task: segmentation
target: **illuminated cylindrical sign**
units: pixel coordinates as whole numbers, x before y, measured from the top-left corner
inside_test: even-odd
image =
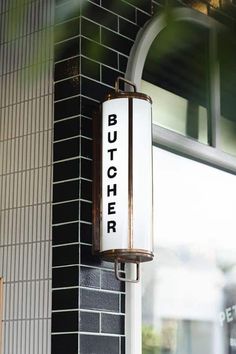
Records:
[[[99,186],[97,192],[95,182],[95,195],[99,194],[99,200],[94,198],[94,233],[99,235],[99,243],[94,247],[105,260],[123,263],[138,263],[153,260],[153,224],[152,215],[153,211],[152,190],[153,185],[152,180],[152,117],[151,98],[144,94],[136,92],[122,92],[116,87],[115,93],[108,95],[107,99],[102,103],[102,120],[100,128],[101,143],[100,150],[101,154]],[[97,166],[95,162],[94,173],[97,182]]]
[[[109,261],[130,262],[137,263],[152,260],[153,256],[153,223],[152,219],[153,207],[152,192],[152,123],[151,100],[147,95],[135,92],[123,92],[117,90],[112,94],[108,95],[107,99],[102,103],[101,142],[101,165],[100,188],[100,227],[100,240],[99,251],[102,257]]]

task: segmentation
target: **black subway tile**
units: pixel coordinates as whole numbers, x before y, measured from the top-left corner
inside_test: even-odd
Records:
[[[92,138],[92,133],[93,135],[92,128],[92,120],[84,117],[81,117],[81,135],[86,136]]]
[[[59,100],[68,97],[78,95],[80,92],[80,78],[79,76],[75,76],[75,77],[62,81],[56,83],[55,86],[55,100]]]
[[[84,335],[80,335],[80,354],[111,354],[119,354],[119,337],[106,336]]]
[[[92,201],[92,182],[87,181],[85,180],[81,180],[81,184],[80,188],[81,193],[80,194],[82,199],[84,199]]]
[[[106,262],[101,260],[100,256],[96,255],[93,255],[92,251],[92,247],[90,246],[85,245],[81,245],[81,264],[93,266],[101,266],[105,268],[109,268],[110,269],[114,267],[114,264],[111,262]]]
[[[79,16],[80,10],[80,2],[77,2],[73,0],[69,1],[68,1],[55,8],[55,23],[59,23],[68,20],[77,16]]]
[[[120,311],[121,313],[125,313],[125,295],[124,294],[120,294],[121,301],[120,304]]]
[[[87,2],[86,2],[82,8],[82,15],[94,21],[95,22],[112,29],[116,31],[117,31],[118,27],[118,20],[117,16],[102,8],[91,3]]]
[[[105,66],[102,66],[102,82],[109,85],[114,87],[117,77],[121,76],[125,76],[120,72],[116,70],[112,69],[111,69]]]
[[[84,18],[81,18],[81,34],[97,42],[100,42],[100,27],[99,25]]]
[[[135,8],[126,3],[122,1],[112,0],[102,0],[102,6],[117,14],[134,22],[135,20]]]
[[[152,0],[144,0],[146,1],[140,0],[127,0],[125,1],[132,5],[148,13],[151,13],[152,5]]]
[[[53,178],[54,182],[60,181],[61,180],[65,180],[79,177],[80,170],[79,165],[80,160],[78,159],[72,159],[74,160],[70,160],[57,163],[54,163],[53,168]]]
[[[53,224],[55,224],[67,222],[74,221],[78,220],[79,216],[79,202],[69,202],[67,203],[57,204],[53,206]]]
[[[125,341],[125,337],[121,337],[121,354],[125,354],[125,348],[126,344]]]
[[[120,71],[125,73],[127,68],[127,66],[128,58],[120,54],[119,55],[119,69]]]
[[[54,184],[53,187],[53,202],[59,202],[69,200],[78,199],[79,197],[79,182],[78,180],[76,181],[72,181]]]
[[[103,44],[116,50],[126,55],[129,55],[131,48],[134,42],[122,36],[104,28],[102,28],[101,33],[102,44]]]
[[[81,140],[81,156],[85,157],[86,158],[92,158],[92,151],[93,147],[92,140],[87,139],[82,137]]]
[[[78,55],[79,53],[79,37],[78,39],[77,37],[70,40],[56,44],[55,47],[55,62]]]
[[[70,38],[78,35],[79,33],[79,19],[77,18],[72,20],[71,20],[63,23],[54,27],[54,42],[56,43]]]
[[[77,266],[70,266],[68,267],[53,268],[52,271],[52,288],[68,287],[77,286],[79,285],[79,267]]]
[[[95,81],[91,80],[87,78],[82,77],[81,79],[82,83],[81,92],[84,96],[87,96],[99,101],[103,101],[106,96],[112,91],[112,89],[102,84]]]
[[[52,315],[52,333],[61,332],[74,332],[78,331],[78,311],[68,311],[64,312],[53,312]]]
[[[100,269],[85,267],[80,267],[80,285],[84,287],[95,288],[99,288],[100,286]]]
[[[145,13],[141,11],[137,10],[137,24],[141,27],[143,27],[146,22],[149,21],[150,17],[150,16]]]
[[[80,118],[77,117],[75,118],[57,122],[54,125],[54,141],[71,137],[78,135],[79,135],[80,131]]]
[[[88,202],[81,201],[80,204],[80,219],[83,221],[92,222],[92,203],[88,203]]]
[[[92,179],[92,161],[82,158],[81,161],[81,177],[87,178],[88,179]]]
[[[99,313],[94,313],[80,311],[80,332],[96,332],[98,333],[100,328],[99,328],[100,326],[99,321],[100,323]]]
[[[98,112],[99,108],[99,103],[85,97],[81,97],[81,114],[90,118],[92,118],[95,113]]]
[[[124,315],[103,314],[101,314],[101,315],[101,332],[104,333],[115,334],[119,334],[124,335],[125,333],[125,328]]]
[[[73,309],[77,309],[78,307],[78,295],[79,293],[78,288],[73,288],[73,289],[53,290],[52,293],[52,310],[58,310]]]
[[[119,294],[105,292],[94,290],[81,289],[80,292],[80,299],[81,309],[94,309],[108,311],[115,312],[119,312]]]
[[[78,264],[79,262],[79,246],[77,245],[67,245],[65,246],[53,247],[53,255],[52,259],[53,259],[52,265],[55,266],[60,266],[74,264]]]
[[[79,57],[75,57],[58,63],[55,65],[55,69],[54,76],[55,81],[67,78],[68,77],[74,76],[79,74]]]
[[[79,233],[78,229],[79,225],[77,221],[76,223],[70,223],[62,225],[53,226],[52,231],[52,241],[53,245],[63,244],[75,242],[78,242],[78,237]]]
[[[58,102],[57,101],[54,105],[55,109],[54,120],[59,120],[68,117],[78,115],[80,112],[80,101],[79,97],[75,97],[70,99],[69,99]]]
[[[72,139],[71,139],[54,143],[54,161],[62,160],[65,159],[78,156],[79,154],[79,138],[74,138]]]
[[[91,244],[92,242],[92,225],[90,224],[80,223],[80,242],[89,243]]]
[[[92,247],[90,246],[85,245],[81,245],[81,264],[95,266],[100,266],[102,263],[101,259],[99,256],[95,255],[93,255],[92,251]],[[82,223],[81,225],[83,225]]]
[[[119,18],[119,33],[132,39],[133,40],[135,39],[137,34],[139,30],[139,26],[128,21],[122,18]]]
[[[87,39],[83,38],[81,38],[81,54],[92,59],[110,66],[116,68],[117,68],[117,64],[118,62],[117,57],[117,53],[113,50],[107,48],[99,44]]]
[[[72,354],[78,354],[78,334],[63,334],[57,335],[59,334],[55,335],[52,335],[52,343],[51,341],[52,346],[51,353],[54,354],[63,354],[68,353],[68,348],[70,348],[69,353]]]
[[[102,271],[101,276],[101,285],[102,289],[118,291],[125,291],[125,286],[124,282],[118,281],[115,276],[114,272],[106,271]]]
[[[89,77],[99,81],[100,79],[100,66],[98,63],[86,58],[82,57],[81,60],[81,74],[82,74]]]

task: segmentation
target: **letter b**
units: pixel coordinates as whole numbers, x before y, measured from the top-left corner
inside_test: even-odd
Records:
[[[108,126],[116,125],[117,123],[117,115],[115,114],[111,114],[109,115],[108,116]]]

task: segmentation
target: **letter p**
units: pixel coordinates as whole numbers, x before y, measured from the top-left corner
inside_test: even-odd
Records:
[[[224,322],[226,317],[225,316],[225,312],[222,311],[219,316],[219,318],[221,326],[223,326],[223,322]]]

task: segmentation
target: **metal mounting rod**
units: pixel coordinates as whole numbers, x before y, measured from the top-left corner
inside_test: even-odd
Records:
[[[115,261],[115,275],[117,279],[118,280],[120,281],[134,283],[138,283],[140,279],[140,263],[136,263],[136,275],[135,279],[126,278],[125,276],[123,277],[126,273],[126,272],[120,269],[119,265],[122,263],[120,259],[119,261],[119,258],[116,258]]]

